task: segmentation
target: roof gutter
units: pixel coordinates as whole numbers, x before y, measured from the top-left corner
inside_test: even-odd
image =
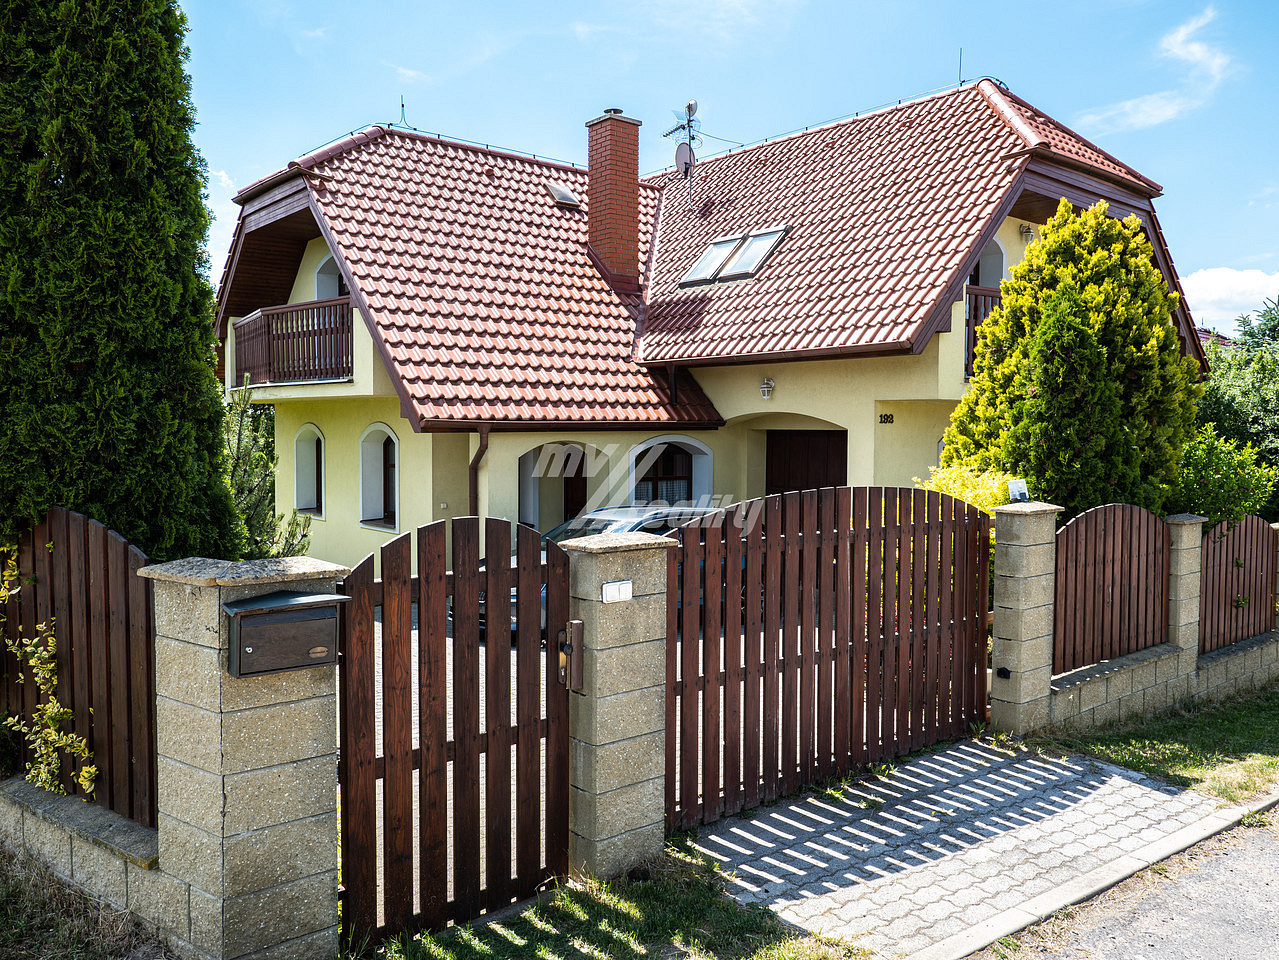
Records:
[[[481,425],[478,430],[479,438],[479,445],[475,454],[470,461],[468,469],[469,491],[469,516],[479,516],[479,492],[478,488],[479,468],[486,455],[489,445],[489,426]]]

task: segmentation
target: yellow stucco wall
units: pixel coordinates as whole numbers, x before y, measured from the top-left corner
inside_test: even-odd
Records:
[[[937,335],[920,355],[759,364],[695,368],[694,375],[727,423],[722,429],[677,432],[706,446],[712,456],[711,494],[722,504],[763,494],[768,429],[845,429],[848,435],[848,482],[853,485],[908,485],[938,460],[938,443],[954,405],[964,391],[964,302],[952,306],[952,332]],[[281,387],[255,391],[255,400],[275,404],[279,466],[276,485],[278,509],[286,513],[294,505],[294,438],[304,423],[314,423],[324,435],[326,480],[324,516],[312,522],[312,556],[352,565],[396,534],[434,520],[466,515],[469,504],[468,464],[480,446],[477,432],[415,434],[401,417],[399,401],[363,322],[357,318],[355,344],[356,376],[352,384]],[[477,478],[481,516],[520,518],[520,457],[548,442],[584,445],[604,466],[587,483],[591,506],[629,502],[631,449],[671,430],[493,431]],[[400,440],[398,531],[360,524],[359,439],[373,422],[387,423]],[[315,270],[328,253],[321,240],[308,245],[290,302],[315,298]],[[543,531],[561,520],[562,482],[544,477],[539,483],[538,525]],[[1017,231],[1021,221],[1008,220],[997,233],[1009,265],[1023,258],[1026,246]],[[765,376],[774,380],[773,396],[764,400],[758,387]]]
[[[353,310],[352,324],[353,328],[352,353],[353,377],[349,383],[318,383],[254,388],[254,402],[272,403],[278,400],[296,398],[313,399],[335,397],[346,398],[366,396],[395,397],[396,390],[376,349],[366,323],[359,310]],[[322,238],[315,238],[307,244],[288,303],[300,303],[316,299],[316,270],[329,254],[327,246]],[[226,378],[227,390],[237,387],[234,374],[234,324],[228,323]]]
[[[323,515],[312,518],[310,555],[351,566],[394,536],[437,518],[432,514],[433,463],[431,435],[413,434],[406,421],[399,418],[399,400],[388,398],[357,398],[338,400],[331,398],[306,402],[279,402],[275,404],[277,454],[276,495],[277,511],[286,514],[295,506],[294,442],[300,428],[309,423],[318,428],[324,439],[324,492]],[[374,423],[386,424],[398,440],[398,497],[396,529],[360,523],[360,437]]]

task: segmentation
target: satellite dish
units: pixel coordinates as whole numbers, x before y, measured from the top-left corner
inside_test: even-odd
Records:
[[[690,99],[686,106],[686,115],[690,119],[697,114],[698,104],[695,99]]]
[[[682,142],[677,145],[675,156],[675,165],[686,179],[690,177],[695,160],[695,156],[691,147],[687,142]]]

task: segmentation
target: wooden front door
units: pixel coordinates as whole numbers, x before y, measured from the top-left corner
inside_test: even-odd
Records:
[[[576,465],[568,468],[563,478],[563,520],[568,520],[576,517],[583,513],[586,507],[588,499],[586,467],[586,453],[582,454]]]
[[[847,433],[841,430],[768,430],[766,440],[766,495],[792,491],[844,485],[847,481]]]

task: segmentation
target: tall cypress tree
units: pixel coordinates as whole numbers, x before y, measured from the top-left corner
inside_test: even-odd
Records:
[[[212,293],[205,276],[208,214],[203,202],[205,168],[191,141],[194,118],[185,68],[185,18],[175,3],[164,0],[0,0],[0,397],[0,543],[53,504],[79,509],[134,540],[158,560],[190,555],[237,557],[244,536],[227,488],[221,432],[223,406],[213,364]]]

